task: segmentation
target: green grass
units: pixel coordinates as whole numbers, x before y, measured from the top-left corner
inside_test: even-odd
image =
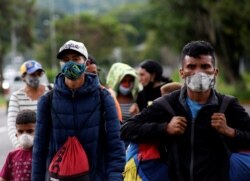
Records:
[[[4,95],[0,95],[0,106],[5,106],[6,105],[6,101],[4,97],[2,96]]]

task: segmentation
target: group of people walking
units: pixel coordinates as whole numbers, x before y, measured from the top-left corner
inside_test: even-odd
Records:
[[[249,173],[241,174],[236,174],[232,168],[237,168],[239,162],[249,160],[247,151],[250,147],[250,118],[248,114],[235,98],[231,96],[226,96],[216,91],[215,84],[218,73],[214,48],[206,41],[192,41],[186,44],[181,52],[179,73],[184,83],[173,82],[170,78],[163,76],[163,68],[156,60],[144,60],[136,69],[127,64],[119,62],[113,64],[108,73],[106,83],[101,83],[98,74],[97,61],[89,54],[85,45],[81,42],[70,40],[62,45],[57,55],[62,70],[56,77],[52,89],[39,83],[39,79],[44,72],[40,63],[34,60],[28,61],[21,66],[22,76],[26,86],[11,96],[8,111],[8,133],[15,150],[10,152],[0,173],[0,181],[20,180],[45,181],[51,180],[98,181],[140,180],[147,181],[211,181],[246,180]],[[232,153],[247,153],[236,157],[233,165],[231,164]],[[224,97],[228,98],[228,104],[224,104]],[[66,163],[70,162],[70,168],[65,168]]]

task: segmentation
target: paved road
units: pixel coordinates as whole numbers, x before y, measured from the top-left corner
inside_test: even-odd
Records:
[[[6,122],[7,118],[6,112],[5,108],[0,108],[0,169],[1,169],[3,165],[8,152],[13,149],[13,148],[10,142],[7,132]],[[244,106],[249,114],[250,114],[250,104]]]
[[[1,169],[3,165],[8,152],[12,149],[12,146],[8,136],[6,124],[7,120],[6,110],[2,108],[0,108],[0,169]]]

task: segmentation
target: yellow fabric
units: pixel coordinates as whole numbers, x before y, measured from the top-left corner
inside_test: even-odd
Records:
[[[20,70],[21,74],[27,73],[26,72],[26,65],[25,67],[26,62],[25,62],[20,66]]]
[[[132,67],[127,64],[118,62],[112,65],[108,73],[106,81],[106,85],[113,90],[116,95],[121,81],[126,75],[130,75],[135,78],[134,86],[132,90],[133,99],[135,100],[138,92],[139,90],[138,82],[138,78],[136,70]]]
[[[131,159],[126,163],[125,168],[123,173],[124,181],[142,181],[141,177],[137,174],[137,168],[134,160],[133,158]]]

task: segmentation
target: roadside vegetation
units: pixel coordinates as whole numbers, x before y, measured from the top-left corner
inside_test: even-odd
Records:
[[[41,62],[46,71],[50,82],[53,82],[55,76],[59,69],[59,64],[56,58],[56,54],[62,43],[70,39],[74,39],[85,43],[90,54],[96,58],[99,67],[101,67],[103,76],[100,77],[104,83],[105,73],[114,62],[123,62],[135,67],[142,61],[146,59],[153,59],[157,60],[164,66],[174,71],[177,67],[176,58],[180,53],[183,46],[189,41],[201,39],[211,42],[215,49],[219,60],[220,74],[217,84],[217,88],[224,93],[234,95],[243,101],[250,102],[250,74],[250,38],[249,34],[250,28],[249,18],[250,6],[250,0],[226,0],[214,1],[202,0],[198,1],[154,0],[116,0],[114,7],[111,2],[115,2],[112,0],[108,0],[100,5],[93,6],[97,1],[71,1],[63,0],[63,3],[54,3],[54,9],[49,5],[47,1],[39,0],[19,1],[21,0],[14,0],[0,2],[0,27],[4,27],[4,31],[0,31],[0,86],[3,80],[3,71],[6,64],[11,62],[16,58],[21,56],[24,60],[31,59],[35,59]],[[178,77],[175,73],[171,72],[171,76],[174,79]],[[233,21],[236,16],[238,21]],[[49,2],[56,2],[55,0]]]

